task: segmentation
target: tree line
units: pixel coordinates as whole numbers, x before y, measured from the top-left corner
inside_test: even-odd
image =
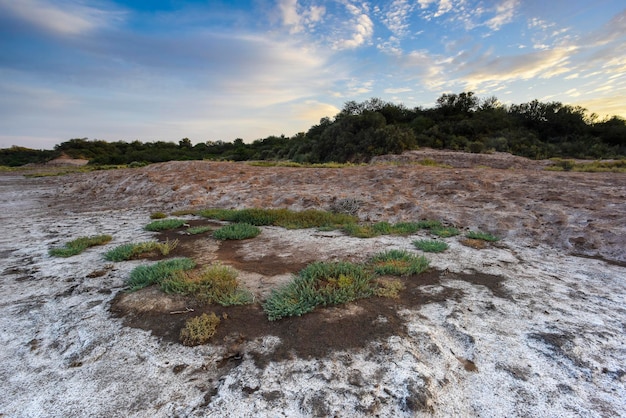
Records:
[[[301,163],[348,162],[368,162],[373,156],[396,153],[424,147],[480,153],[499,151],[536,159],[556,157],[601,159],[608,158],[623,158],[626,154],[626,120],[618,116],[601,119],[578,106],[565,105],[559,102],[542,102],[535,100],[527,103],[507,105],[500,103],[496,97],[479,98],[472,91],[458,94],[442,94],[432,108],[417,107],[412,109],[375,98],[363,102],[349,101],[336,116],[323,118],[306,132],[298,133],[292,137],[272,136],[246,144],[240,137],[232,142],[210,141],[194,144],[186,137],[177,143],[160,141],[153,142],[89,140],[85,138],[73,139],[54,146],[54,150],[33,150],[17,146],[0,150],[0,165],[14,166],[47,161],[63,154],[76,158],[88,158],[91,164],[113,164],[150,163],[174,160],[214,159],[239,161],[252,160],[289,160]]]

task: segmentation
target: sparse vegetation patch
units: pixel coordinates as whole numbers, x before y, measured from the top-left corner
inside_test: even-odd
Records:
[[[433,234],[443,238],[446,238],[454,236],[461,234],[460,233],[458,229],[453,227],[446,227],[440,226],[442,227],[436,227],[430,228],[430,232]]]
[[[494,242],[499,240],[499,238],[489,233],[484,232],[480,231],[471,231],[466,234],[466,237],[470,239],[481,240],[490,242]]]
[[[123,244],[105,253],[104,258],[108,261],[112,261],[116,262],[134,259],[147,254],[157,252],[166,257],[172,250],[176,248],[178,244],[178,240],[170,241],[169,240],[164,243],[153,241]]]
[[[162,212],[155,212],[150,215],[150,219],[156,220],[157,219],[162,219],[167,218],[167,214],[166,214]]]
[[[186,233],[191,235],[195,235],[204,233],[210,231],[212,228],[209,226],[204,225],[206,226],[202,226],[190,227],[185,230]]]
[[[220,228],[213,232],[213,237],[219,240],[240,240],[257,237],[261,232],[259,228],[253,225],[246,223],[233,223]]]
[[[178,272],[191,269],[195,267],[195,263],[192,259],[186,258],[173,258],[175,259],[163,260],[151,265],[145,265],[139,266],[132,270],[128,281],[128,285],[131,291],[135,291],[154,284],[159,284],[163,281],[171,277]]]
[[[426,270],[429,264],[428,260],[424,257],[415,255],[403,250],[389,250],[373,256],[370,262],[373,268],[376,273],[382,275],[390,275],[403,276],[407,275],[418,274]]]
[[[224,306],[239,305],[252,303],[254,299],[253,295],[248,291],[240,286],[237,276],[237,272],[232,268],[219,263],[215,263],[202,270],[180,271],[161,282],[161,289],[167,293],[175,293],[192,296],[206,303],[217,303]]]
[[[99,236],[81,237],[66,243],[63,247],[53,248],[49,250],[49,255],[57,257],[70,257],[81,253],[89,247],[106,244],[112,240],[112,236],[108,235],[97,235]]]
[[[439,221],[431,221],[425,220],[427,221],[411,222],[402,222],[394,224],[385,221],[369,224],[363,224],[351,223],[344,226],[343,231],[348,235],[360,238],[369,238],[384,235],[408,235],[413,234],[422,229],[434,229],[442,227]]]
[[[235,210],[221,209],[206,209],[198,212],[199,215],[208,218],[234,222],[242,222],[257,226],[279,226],[290,229],[297,229],[332,226],[338,227],[348,223],[353,223],[358,221],[357,217],[342,213],[335,213],[317,210],[293,211],[285,209],[268,209],[252,208],[250,209]]]
[[[321,262],[316,262],[309,265],[298,274],[293,281],[278,290],[274,290],[262,306],[271,321],[291,316],[298,316],[310,312],[319,306],[335,305],[374,295],[375,288],[374,277],[364,266],[346,262],[329,263]]]
[[[181,227],[186,224],[186,220],[173,218],[174,219],[166,219],[156,220],[152,222],[145,226],[145,230],[149,231],[156,232],[167,230],[176,229]]]
[[[212,312],[209,314],[205,313],[199,316],[187,320],[185,326],[180,333],[180,340],[183,345],[190,346],[205,344],[209,341],[214,334],[221,320]]]
[[[375,295],[381,297],[394,298],[398,298],[401,291],[405,289],[405,285],[400,280],[396,279],[391,279],[381,278],[377,280],[378,286],[375,291]]]
[[[413,245],[417,248],[425,252],[431,252],[435,253],[442,252],[448,249],[448,245],[445,241],[431,240],[417,240],[413,241]]]

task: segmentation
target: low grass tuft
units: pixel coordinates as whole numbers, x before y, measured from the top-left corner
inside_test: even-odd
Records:
[[[413,245],[417,248],[425,252],[431,252],[435,253],[442,252],[448,249],[448,245],[446,242],[434,240],[417,240],[413,241]]]
[[[195,235],[204,233],[210,231],[212,228],[209,226],[198,226],[194,227],[190,227],[185,230],[186,233],[191,235]]]
[[[484,232],[480,231],[469,231],[465,236],[470,239],[487,241],[490,242],[495,242],[501,239],[489,233]]]
[[[81,237],[66,243],[63,247],[53,248],[49,250],[49,255],[57,257],[70,257],[81,253],[89,247],[106,244],[112,240],[112,236],[108,235],[97,235],[99,236]]]
[[[156,220],[146,225],[144,229],[148,231],[156,232],[180,228],[182,226],[187,222],[183,219],[179,219],[173,218],[175,219],[166,219]]]
[[[430,232],[433,234],[443,238],[446,238],[459,235],[460,233],[458,229],[453,227],[447,227],[439,226],[441,227],[436,227],[430,228]]]
[[[250,209],[235,210],[221,209],[206,209],[198,212],[199,215],[208,218],[233,222],[246,223],[257,226],[279,226],[290,229],[299,229],[330,226],[339,227],[348,223],[354,223],[358,220],[354,216],[343,213],[335,213],[317,210],[293,211],[285,209],[268,209],[252,208]]]
[[[383,252],[376,255],[371,258],[370,263],[377,274],[403,276],[421,273],[427,269],[429,265],[429,261],[424,257],[415,255],[403,250],[394,250],[396,249]]]
[[[316,307],[340,304],[373,295],[375,289],[374,276],[364,266],[346,262],[329,263],[325,262],[315,262],[301,270],[294,280],[281,288],[273,291],[263,305],[270,321],[292,316],[298,316],[313,311]]]
[[[169,240],[164,243],[160,243],[156,241],[152,241],[136,243],[123,244],[105,253],[104,258],[108,261],[113,261],[115,262],[124,261],[137,258],[145,254],[157,252],[164,256],[168,256],[170,252],[176,248],[179,242],[178,240],[170,241]]]
[[[155,212],[150,215],[150,219],[152,219],[154,220],[167,218],[167,214],[166,214],[162,212]]]
[[[176,293],[195,297],[200,300],[207,303],[217,303],[224,306],[239,305],[248,304],[254,301],[253,295],[247,290],[242,288],[237,278],[237,272],[232,268],[219,263],[215,263],[200,271],[189,271],[179,272],[166,279],[161,282],[161,289],[167,293]]]
[[[261,231],[258,227],[247,223],[236,223],[227,225],[218,229],[213,232],[213,238],[220,240],[240,240],[257,237],[261,232]]]
[[[212,311],[209,315],[205,313],[199,316],[187,320],[185,326],[180,333],[180,340],[183,345],[189,346],[193,346],[205,344],[213,337],[220,322],[220,319]]]
[[[441,226],[440,222],[436,221],[402,222],[391,225],[393,224],[384,221],[370,224],[364,224],[350,223],[345,225],[342,229],[348,235],[360,238],[370,238],[382,235],[408,235],[413,234],[422,229],[431,229],[440,228]]]
[[[195,263],[192,259],[186,258],[173,258],[175,259],[163,260],[151,265],[144,265],[136,267],[131,271],[128,283],[131,292],[155,284],[159,284],[163,281],[170,278],[178,272],[191,269],[195,267]]]

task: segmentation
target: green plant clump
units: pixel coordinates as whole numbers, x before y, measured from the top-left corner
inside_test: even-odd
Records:
[[[281,288],[273,291],[263,305],[263,309],[268,314],[268,319],[272,321],[291,316],[298,316],[313,311],[316,307],[340,304],[367,297],[372,296],[375,290],[374,276],[364,266],[346,262],[329,263],[323,262],[315,262],[301,270],[294,280]]]
[[[152,219],[154,220],[167,218],[167,214],[166,214],[162,212],[155,212],[150,215],[150,219]]]
[[[205,313],[199,316],[187,320],[185,326],[180,333],[180,340],[183,345],[190,346],[205,344],[213,337],[220,322],[220,319],[212,312],[210,315]]]
[[[144,230],[155,232],[174,229],[178,228],[184,225],[186,221],[182,219],[162,219],[160,220],[156,220],[152,222],[145,226]]]
[[[154,284],[159,284],[163,281],[171,277],[178,272],[185,270],[189,270],[195,267],[195,263],[192,259],[186,258],[173,258],[175,259],[163,260],[151,265],[144,265],[136,267],[131,271],[128,284],[131,291],[135,291]]]
[[[453,227],[446,227],[440,226],[442,227],[435,227],[430,229],[430,232],[433,234],[443,238],[446,238],[458,235],[460,233],[458,229]]]
[[[370,263],[377,274],[403,276],[407,275],[418,274],[426,270],[429,265],[429,261],[424,257],[415,255],[403,250],[394,250],[396,249],[383,252],[376,255],[370,260]]]
[[[175,293],[193,296],[202,301],[208,303],[217,303],[224,306],[240,305],[252,303],[254,299],[253,295],[248,291],[240,286],[237,276],[237,272],[233,268],[216,263],[209,266],[202,271],[189,271],[179,272],[166,279],[161,282],[161,289],[167,293]]]
[[[207,232],[211,230],[211,228],[212,227],[204,225],[206,226],[201,226],[191,227],[187,228],[185,232],[188,234],[193,235],[201,234]]]
[[[466,234],[466,237],[472,239],[476,239],[491,242],[495,242],[499,240],[499,238],[489,233],[484,232],[480,231],[471,231]]]
[[[108,261],[113,261],[115,262],[124,261],[137,258],[145,253],[157,252],[166,257],[172,250],[176,248],[179,242],[178,240],[170,241],[169,240],[164,243],[160,243],[156,241],[152,241],[136,243],[130,243],[121,245],[105,253],[104,258]]]
[[[347,214],[330,212],[317,210],[293,211],[285,209],[268,209],[253,208],[249,209],[236,210],[220,209],[206,209],[198,212],[199,216],[226,221],[235,222],[246,223],[257,226],[279,226],[290,229],[298,229],[333,226],[338,227],[348,223],[353,223],[357,221],[356,217]]]
[[[442,252],[449,248],[446,242],[434,240],[417,240],[413,241],[413,245],[417,248],[425,252],[431,252],[435,253]]]
[[[253,225],[246,223],[236,223],[234,224],[230,224],[220,228],[213,232],[213,237],[219,240],[240,240],[257,237],[261,232],[259,228]]]
[[[348,235],[360,238],[369,238],[384,235],[408,235],[413,234],[422,229],[436,229],[441,227],[441,223],[437,221],[424,220],[426,221],[412,222],[402,222],[394,224],[393,225],[387,222],[379,222],[371,224],[365,224],[349,223],[343,227],[343,231]]]
[[[49,250],[49,255],[57,257],[70,257],[81,253],[89,247],[106,244],[112,240],[112,236],[108,235],[97,235],[99,236],[81,237],[66,243],[63,247],[53,248]]]

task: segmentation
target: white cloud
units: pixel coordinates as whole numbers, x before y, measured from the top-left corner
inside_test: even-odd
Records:
[[[298,6],[298,0],[280,0],[278,4],[278,8],[280,12],[283,25],[289,27],[291,33],[298,33],[303,31],[307,28],[310,28],[322,20],[326,12],[325,6],[312,5],[307,9],[303,9]]]
[[[496,15],[490,19],[485,23],[487,27],[493,30],[499,30],[503,26],[508,23],[512,21],[514,17],[519,4],[519,0],[505,0],[496,7]]]
[[[101,9],[85,5],[81,2],[70,0],[62,0],[54,2],[47,0],[0,0],[0,11],[3,10],[8,14],[42,29],[59,35],[72,36],[84,34],[100,28],[106,27],[122,18],[123,12]]]
[[[383,22],[388,29],[397,37],[402,37],[407,35],[410,26],[408,22],[409,15],[413,9],[413,5],[407,0],[394,0],[389,7],[383,18]]]
[[[401,87],[399,88],[390,88],[384,89],[384,92],[387,94],[396,94],[410,92],[413,90],[411,88]]]
[[[346,4],[346,7],[352,18],[349,23],[349,29],[351,33],[351,37],[344,39],[340,39],[333,41],[333,49],[337,50],[350,49],[356,48],[364,44],[370,40],[374,31],[374,25],[367,13],[367,6],[363,4],[360,8],[352,4]]]
[[[527,80],[536,77],[548,78],[571,71],[567,67],[568,61],[574,52],[575,48],[556,48],[551,50],[539,51],[515,56],[497,57],[484,62],[482,60],[468,64],[468,67],[474,67],[467,76],[462,77],[469,87],[474,87],[486,82],[497,81]]]

